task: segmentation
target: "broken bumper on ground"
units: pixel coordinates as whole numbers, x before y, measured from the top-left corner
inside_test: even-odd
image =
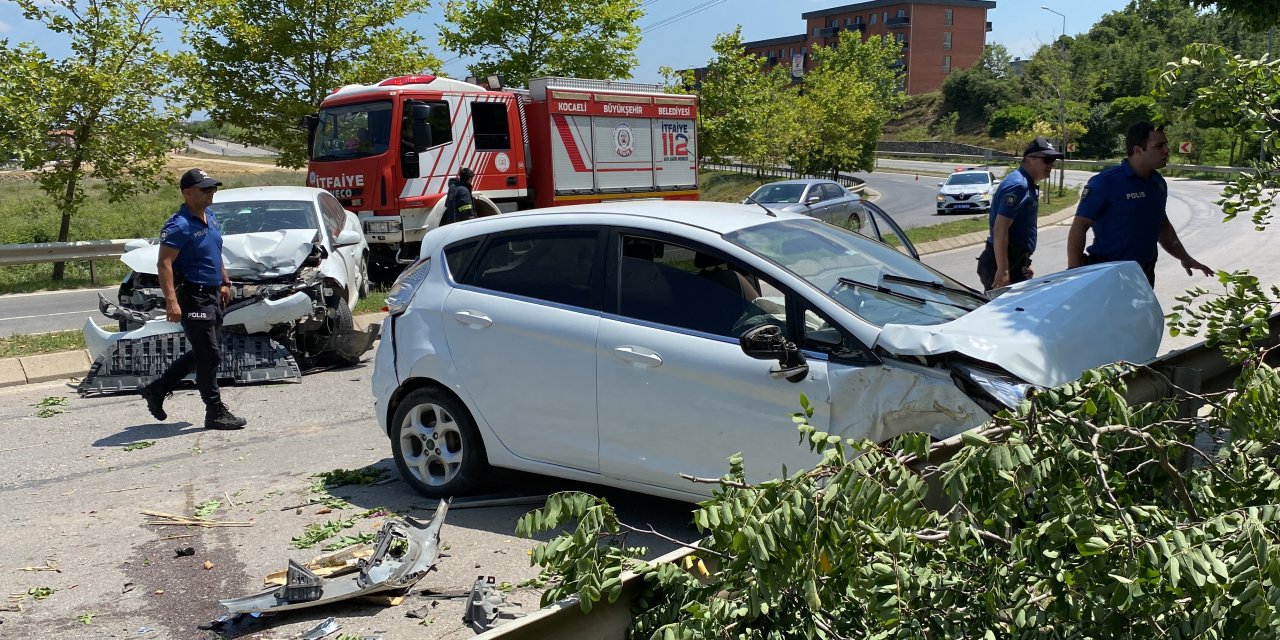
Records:
[[[378,532],[373,556],[360,561],[358,574],[332,578],[320,578],[295,562],[290,560],[285,585],[245,597],[222,600],[219,604],[229,615],[280,611],[318,606],[371,594],[411,587],[435,567],[440,551],[440,531],[448,509],[448,502],[441,500],[430,522],[426,524],[409,517],[387,521]]]

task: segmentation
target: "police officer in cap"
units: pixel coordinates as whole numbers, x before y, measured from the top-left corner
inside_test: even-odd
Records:
[[[1127,130],[1125,140],[1127,157],[1121,164],[1098,173],[1089,180],[1082,194],[1068,237],[1068,268],[1114,261],[1133,261],[1139,263],[1153,288],[1159,245],[1180,262],[1189,276],[1196,269],[1211,277],[1213,270],[1190,257],[1166,215],[1167,185],[1158,170],[1166,165],[1169,154],[1168,141],[1162,127],[1145,121],[1136,123]],[[1085,253],[1085,237],[1091,228],[1095,240]]]
[[[183,174],[179,183],[184,202],[163,227],[160,237],[158,276],[165,299],[166,317],[170,322],[181,322],[190,349],[172,363],[163,374],[140,391],[151,414],[159,421],[168,418],[162,403],[176,385],[194,370],[201,397],[206,407],[205,428],[228,430],[243,428],[247,421],[232,414],[221,399],[216,373],[221,362],[220,342],[223,308],[230,300],[230,283],[222,259],[222,236],[215,215],[207,210],[221,183],[200,169],[192,169]]]
[[[1043,137],[1038,137],[1025,148],[1021,166],[1002,180],[992,199],[989,215],[989,235],[984,249],[978,259],[978,275],[985,289],[997,288],[1024,281],[1033,276],[1030,264],[1038,240],[1038,210],[1039,198],[1038,183],[1049,178],[1055,162],[1064,156]]]
[[[470,219],[475,217],[472,200],[471,183],[474,175],[471,169],[464,167],[459,172],[457,177],[449,179],[444,211],[441,222],[441,226]]]

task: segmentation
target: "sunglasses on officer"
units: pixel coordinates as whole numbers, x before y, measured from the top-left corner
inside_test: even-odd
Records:
[[[204,193],[209,194],[216,193],[219,187],[215,185],[216,186],[205,187],[198,189]]]
[[[1042,155],[1033,155],[1029,156],[1039,159],[1047,165],[1051,165],[1055,164],[1057,157],[1050,157]]]

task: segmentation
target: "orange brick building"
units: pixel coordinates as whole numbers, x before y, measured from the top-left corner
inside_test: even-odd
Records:
[[[763,57],[768,65],[785,64],[791,66],[795,77],[813,68],[811,48],[834,45],[843,31],[858,30],[864,38],[873,37],[893,38],[902,44],[903,89],[910,95],[938,90],[952,69],[967,69],[979,60],[991,25],[987,19],[987,11],[996,7],[995,0],[871,0],[800,14],[806,25],[806,33],[743,43],[746,52]]]

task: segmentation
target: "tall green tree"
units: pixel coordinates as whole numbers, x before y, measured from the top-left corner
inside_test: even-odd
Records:
[[[787,129],[794,120],[788,109],[790,79],[782,64],[762,74],[763,58],[743,52],[740,26],[732,32],[715,36],[712,46],[714,55],[707,65],[703,79],[696,86],[695,92],[699,98],[698,111],[699,155],[720,163],[733,158],[764,163],[780,160],[782,156],[770,156],[770,151],[785,151],[787,145],[775,135]],[[683,83],[693,87],[692,78],[686,78]]]
[[[542,76],[564,76],[607,79],[628,79],[637,63],[635,51],[640,39],[640,30],[636,23],[643,14],[638,0],[449,0],[445,7],[445,21],[441,26],[440,43],[444,48],[478,60],[468,68],[477,76],[483,77],[497,73],[510,85],[525,86],[530,78]]]
[[[357,6],[336,0],[285,0],[281,2],[260,2],[256,0],[212,0],[187,14],[189,21],[182,37],[197,55],[186,68],[191,106],[207,112],[211,120],[244,128],[244,142],[280,149],[279,165],[300,166],[306,162],[305,135],[297,128],[301,117],[314,111],[323,97],[335,87],[352,83],[372,83],[391,76],[437,70],[442,66],[417,34],[395,24],[404,18],[421,12],[429,6],[428,0],[371,0]]]
[[[843,31],[835,48],[818,48],[813,51],[816,68],[806,75],[799,101],[800,122],[806,123],[800,130],[801,138],[791,145],[796,166],[814,174],[857,170],[870,171],[874,166],[874,151],[885,124],[905,101],[903,93],[898,90],[899,76],[897,63],[902,50],[896,42],[874,38],[863,40],[859,31]]]
[[[0,47],[0,121],[8,146],[21,157],[24,168],[32,170],[41,189],[53,200],[60,215],[57,241],[71,241],[73,219],[85,200],[87,179],[100,179],[113,203],[159,187],[169,151],[175,147],[172,132],[184,113],[174,81],[177,56],[159,49],[158,21],[187,7],[173,0],[16,0],[26,17],[68,41],[70,56],[51,60],[32,44]],[[63,279],[65,264],[55,262],[52,279]]]

